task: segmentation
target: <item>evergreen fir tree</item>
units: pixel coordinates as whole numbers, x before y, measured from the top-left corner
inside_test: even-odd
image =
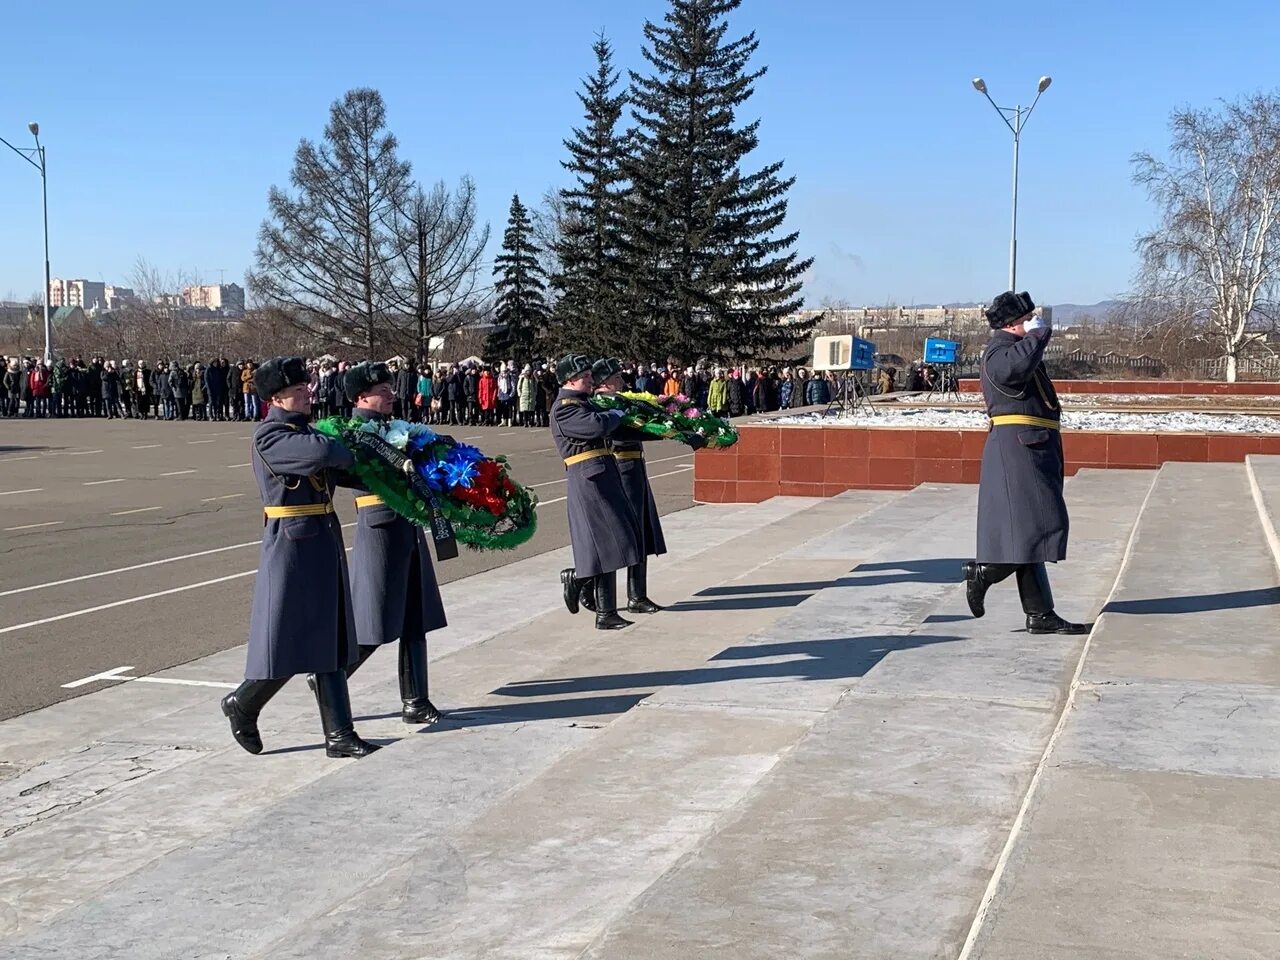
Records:
[[[738,127],[735,116],[767,69],[747,70],[758,43],[753,33],[728,41],[726,17],[742,0],[671,0],[663,25],[646,22],[644,56],[653,69],[649,77],[632,71],[630,98],[635,116],[634,147],[623,170],[630,183],[624,218],[628,321],[648,336],[651,350],[694,356],[734,357],[782,354],[811,334],[812,324],[783,322],[803,304],[800,279],[813,259],[798,260],[794,247],[798,233],[780,233],[787,207],[786,195],[795,178],[780,179],[781,161],[744,172],[742,163],[758,144],[758,120]]]
[[[511,202],[508,225],[503,237],[502,252],[495,260],[494,271],[497,300],[495,311],[496,327],[486,339],[485,354],[491,360],[514,359],[518,364],[530,361],[546,331],[548,312],[544,299],[546,276],[537,258],[540,252],[534,241],[529,213],[515,194]]]
[[[625,144],[617,129],[627,96],[615,92],[619,75],[612,65],[612,48],[602,34],[591,46],[596,58],[596,71],[585,79],[578,95],[584,109],[584,127],[573,129],[573,137],[563,142],[570,156],[562,165],[575,176],[574,186],[562,191],[564,226],[555,250],[560,270],[551,280],[559,296],[555,306],[558,343],[564,348],[601,355],[614,354],[632,355],[639,346],[620,313],[619,214]]]

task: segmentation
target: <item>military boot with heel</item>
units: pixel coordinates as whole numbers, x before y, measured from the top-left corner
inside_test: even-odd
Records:
[[[632,621],[626,620],[617,614],[616,574],[611,572],[595,576],[596,628],[602,630],[616,630],[632,625]]]
[[[431,725],[441,720],[441,713],[431,702],[428,695],[428,664],[427,643],[424,636],[411,639],[401,639],[400,644],[399,683],[402,702],[402,722],[413,725]]]
[[[648,598],[647,593],[647,562],[642,562],[628,568],[627,577],[628,601],[627,609],[629,613],[640,614],[653,614],[664,609]]]
[[[379,745],[365,741],[356,734],[348,694],[345,671],[338,670],[314,675],[315,689],[320,712],[326,747],[326,756],[333,758],[351,757],[356,758],[363,757],[380,749]]]
[[[222,699],[220,705],[223,712],[230,722],[232,734],[237,743],[248,752],[255,755],[261,753],[263,746],[257,723],[259,714],[267,702],[284,686],[288,678],[260,680],[246,680],[233,692]]]
[[[1029,633],[1039,635],[1082,635],[1090,632],[1090,627],[1066,621],[1054,612],[1054,600],[1045,565],[1041,563],[1021,565],[1017,571],[1017,582],[1019,593],[1026,619],[1026,626]]]
[[[974,618],[982,618],[985,614],[985,596],[991,586],[1005,579],[1017,569],[1016,565],[1004,564],[980,563],[976,561],[967,561],[961,566],[966,584],[966,600]]]

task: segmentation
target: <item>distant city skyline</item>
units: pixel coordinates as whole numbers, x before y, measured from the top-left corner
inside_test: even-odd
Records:
[[[754,65],[770,67],[738,119],[761,119],[760,145],[747,167],[785,159],[784,174],[796,177],[787,226],[800,231],[799,253],[817,258],[804,288],[809,308],[829,297],[855,304],[936,304],[987,299],[1006,283],[1011,136],[969,82],[981,74],[998,104],[1030,103],[1039,75],[1055,78],[1024,134],[1018,283],[1042,302],[1095,303],[1126,291],[1135,268],[1133,238],[1155,222],[1155,212],[1129,176],[1134,151],[1165,152],[1169,111],[1275,87],[1266,57],[1208,57],[1203,54],[1280,32],[1280,8],[1254,0],[1216,9],[1174,1],[1159,13],[1091,0],[1075,4],[957,6],[936,0],[870,11],[827,0],[796,6],[748,0],[729,18],[732,36],[755,31],[761,46]],[[61,56],[49,71],[49,51],[34,43],[10,46],[0,136],[25,149],[27,121],[38,120],[48,153],[52,274],[127,284],[139,255],[163,274],[243,284],[271,184],[285,186],[299,138],[319,139],[330,103],[352,86],[380,88],[403,155],[427,184],[471,173],[478,186],[481,217],[494,227],[489,256],[495,253],[512,193],[536,208],[544,191],[564,184],[562,140],[581,119],[576,93],[591,64],[590,41],[601,28],[613,43],[620,68],[641,69],[642,21],[663,17],[665,0],[511,2],[441,8],[394,1],[360,9],[371,22],[395,21],[395,30],[352,30],[352,7],[324,0],[299,17],[292,8],[232,1],[217,12],[237,28],[201,59],[173,39],[206,28],[209,10],[193,6],[104,8],[83,1],[21,7],[5,12],[12,36],[42,36],[55,12],[60,42],[106,52],[91,57]],[[43,288],[39,175],[5,149],[0,170],[0,299],[24,299]]]

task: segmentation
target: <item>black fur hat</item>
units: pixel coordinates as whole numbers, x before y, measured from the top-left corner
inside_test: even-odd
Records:
[[[592,372],[593,364],[588,356],[580,354],[573,354],[562,357],[556,364],[556,375],[559,383],[563,384],[584,374]]]
[[[351,367],[343,374],[343,389],[349,399],[354,403],[360,395],[369,391],[379,384],[390,382],[392,378],[388,365],[384,363],[373,363],[365,361]]]
[[[603,358],[596,361],[592,366],[592,373],[594,381],[598,384],[621,372],[622,368],[621,360],[614,358]]]
[[[303,358],[297,357],[274,357],[258,366],[253,373],[253,383],[258,396],[265,402],[283,390],[295,385],[310,382]]]
[[[1016,294],[1011,291],[1007,291],[997,296],[988,307],[984,308],[984,313],[992,329],[999,329],[1012,325],[1035,310],[1036,305],[1027,292]]]

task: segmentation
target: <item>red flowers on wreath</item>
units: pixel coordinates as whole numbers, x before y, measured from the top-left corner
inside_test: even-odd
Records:
[[[511,482],[503,475],[501,465],[494,460],[483,460],[475,463],[475,472],[469,487],[457,486],[450,488],[449,493],[454,498],[474,507],[486,510],[495,516],[502,516],[506,509],[507,497],[514,492]]]

